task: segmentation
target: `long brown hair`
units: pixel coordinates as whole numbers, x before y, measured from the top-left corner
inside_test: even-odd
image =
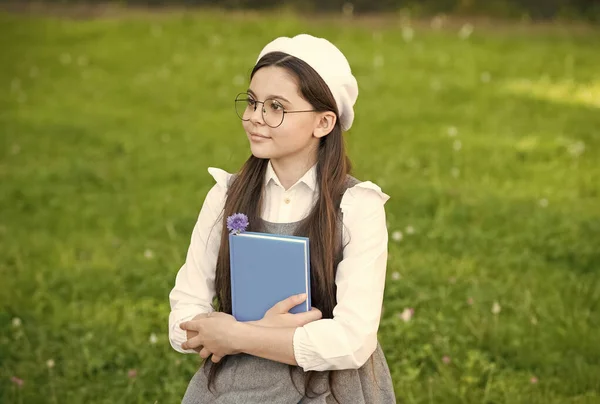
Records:
[[[336,304],[336,291],[335,278],[337,266],[343,256],[338,225],[340,202],[344,192],[346,180],[351,171],[351,163],[347,155],[335,100],[330,90],[318,73],[302,60],[281,52],[272,52],[263,56],[252,70],[250,80],[259,69],[268,66],[277,66],[285,69],[295,77],[301,94],[317,111],[333,111],[338,118],[334,127],[330,133],[320,139],[317,154],[316,180],[319,191],[318,200],[306,218],[301,221],[295,234],[308,237],[310,241],[311,289],[312,305],[321,311],[323,318],[333,319],[333,310]],[[251,155],[229,185],[221,223],[222,231],[220,248],[217,261],[215,282],[216,294],[216,310],[232,314],[230,278],[228,233],[226,226],[226,218],[235,212],[244,212],[249,218],[249,231],[260,231],[263,181],[269,160],[258,158]],[[208,387],[214,386],[215,378],[227,356],[220,363],[211,365],[208,377]],[[315,372],[306,372],[304,392],[314,391],[311,384]],[[334,372],[330,372],[328,377],[330,388],[334,383]]]

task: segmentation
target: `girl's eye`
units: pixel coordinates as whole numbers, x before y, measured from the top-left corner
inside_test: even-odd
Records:
[[[283,110],[283,106],[279,103],[277,101],[273,101],[271,104],[271,109],[272,107],[273,111],[278,111],[278,112]]]
[[[255,100],[250,98],[247,99],[248,106],[249,106],[253,107],[255,104]]]

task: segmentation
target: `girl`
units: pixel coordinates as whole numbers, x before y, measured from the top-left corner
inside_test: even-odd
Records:
[[[198,353],[206,361],[192,379],[183,398],[183,403],[395,403],[395,398],[389,369],[377,339],[385,282],[388,237],[384,206],[389,197],[373,182],[361,182],[350,176],[351,164],[345,152],[343,134],[352,124],[358,87],[347,60],[340,50],[327,40],[303,34],[292,38],[282,37],[275,39],[262,50],[252,71],[248,90],[236,98],[236,112],[242,120],[252,154],[236,175],[214,168],[207,169],[217,182],[208,193],[193,231],[186,261],[177,274],[175,286],[170,294],[169,338],[174,349],[183,353]],[[248,231],[301,235],[310,238],[312,312],[290,315],[289,310],[303,301],[306,296],[292,296],[276,305],[258,322],[237,322],[231,314],[230,278],[227,217],[236,212],[245,213],[249,219]]]

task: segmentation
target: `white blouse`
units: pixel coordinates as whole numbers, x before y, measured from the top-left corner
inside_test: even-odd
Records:
[[[356,369],[362,366],[376,349],[386,275],[388,235],[384,205],[389,198],[376,184],[366,181],[349,188],[342,197],[340,208],[343,214],[344,231],[343,238],[345,246],[342,260],[338,266],[335,280],[337,288],[337,303],[333,311],[333,319],[321,319],[296,328],[293,339],[294,354],[298,365],[306,371]],[[232,174],[220,169],[211,167],[207,170],[217,182],[208,192],[193,230],[186,260],[176,276],[175,285],[170,294],[169,338],[173,349],[183,353],[195,353],[195,350],[183,350],[180,345],[186,341],[186,332],[178,327],[180,323],[191,319],[199,314],[214,311],[211,304],[216,293],[214,287],[216,264],[220,243],[221,225],[212,226],[220,216],[225,202],[228,180]],[[289,189],[285,190],[269,162],[265,177],[265,195],[261,216],[264,220],[276,223],[283,223],[299,221],[308,215],[318,195],[315,165]]]

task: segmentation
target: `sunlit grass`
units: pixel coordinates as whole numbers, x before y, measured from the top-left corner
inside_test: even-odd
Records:
[[[520,80],[516,80],[506,83],[506,90],[510,93],[523,96],[528,96],[543,100],[560,103],[579,105],[595,108],[600,108],[600,82],[578,83],[572,80],[568,81],[553,82],[547,77],[534,81],[524,79]]]

